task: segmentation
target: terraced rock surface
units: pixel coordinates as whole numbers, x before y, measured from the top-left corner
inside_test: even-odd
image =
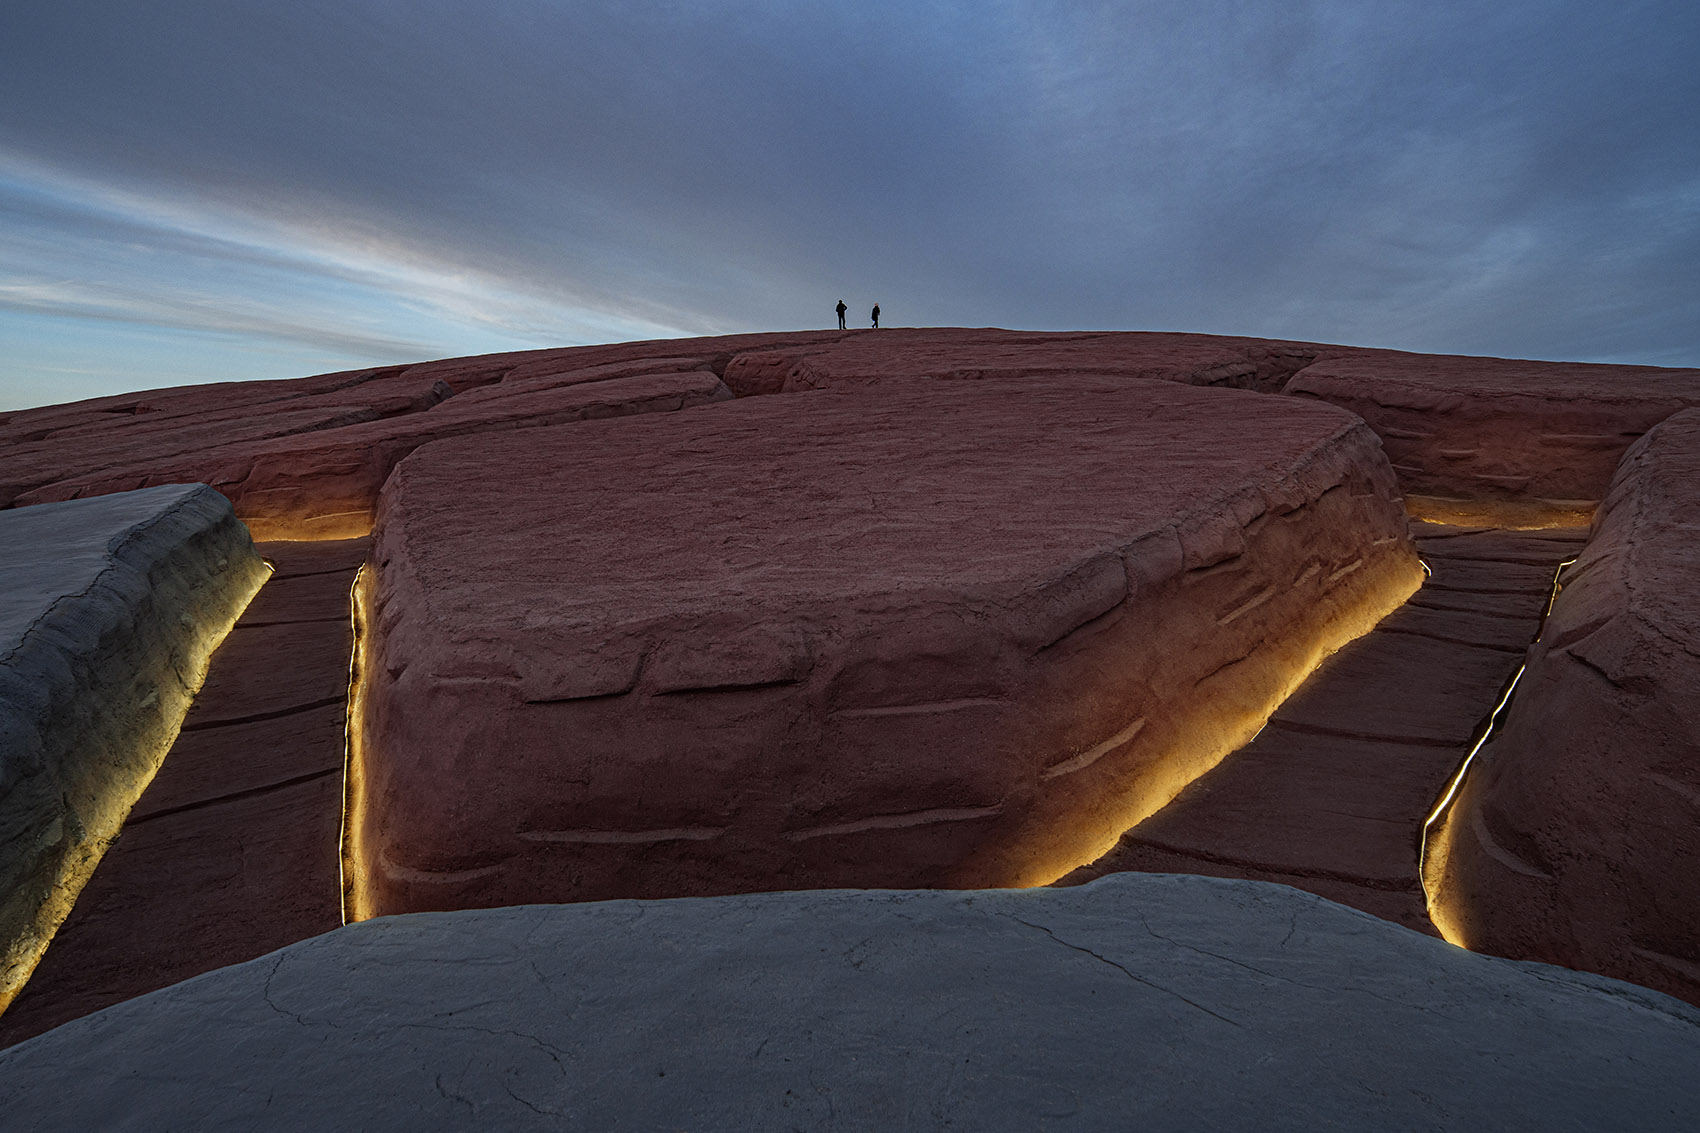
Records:
[[[1077,884],[1118,871],[1174,872],[1284,882],[1423,932],[1433,933],[1418,869],[1423,822],[1481,730],[1538,631],[1558,564],[1579,551],[1585,532],[1565,529],[1517,533],[1416,524],[1415,542],[1434,575],[1408,603],[1334,656],[1277,712],[1257,738],[1179,795],[1169,806],[1128,832],[1107,856],[1068,875],[1059,884]]]
[[[351,909],[358,915],[514,903],[855,885],[964,887],[1045,883],[1087,859],[1248,736],[1317,658],[1401,601],[1421,580],[1396,489],[1374,436],[1349,414],[1315,403],[1132,379],[1062,378],[800,393],[651,416],[440,442],[403,461],[386,486],[375,539],[357,745]]]
[[[80,896],[24,991],[0,1019],[0,1045],[12,1044],[68,1020],[224,965],[250,959],[341,924],[338,861],[350,629],[349,592],[355,570],[366,556],[366,539],[336,543],[270,543],[257,547],[278,568],[213,657],[206,684],[187,715],[182,732]]]

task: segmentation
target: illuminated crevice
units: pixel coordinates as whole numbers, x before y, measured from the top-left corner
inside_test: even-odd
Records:
[[[1492,711],[1482,723],[1471,746],[1440,794],[1422,826],[1418,849],[1418,871],[1430,920],[1445,940],[1460,947],[1468,948],[1467,935],[1459,918],[1451,914],[1437,895],[1449,856],[1452,837],[1450,818],[1452,809],[1462,789],[1469,771],[1477,756],[1503,726],[1516,690],[1527,668],[1526,660],[1511,677]],[[1540,641],[1562,587],[1563,572],[1577,560],[1573,557],[1556,566],[1539,627],[1531,645]]]
[[[350,589],[350,611],[351,641],[345,722],[343,776],[339,838],[338,873],[341,922],[346,925],[352,920],[366,919],[358,898],[356,881],[359,869],[359,859],[356,853],[355,815],[359,800],[356,779],[362,733],[364,701],[363,678],[365,638],[365,587],[368,570],[364,564],[356,570]]]
[[[66,818],[83,823],[83,838],[57,863],[56,872],[28,925],[11,939],[0,941],[0,1014],[4,1012],[24,988],[106,852],[119,835],[132,810],[154,778],[182,732],[184,720],[205,682],[214,656],[275,569],[271,562],[259,560],[259,567],[234,595],[223,613],[214,623],[194,626],[187,641],[175,644],[174,652],[185,664],[168,666],[161,684],[142,702],[146,707],[163,702],[167,713],[150,735],[139,730],[114,742],[128,741],[136,757],[129,765],[140,770],[108,785],[106,794],[85,802],[94,804],[80,813],[67,810]],[[178,684],[178,691],[169,691],[170,683]]]

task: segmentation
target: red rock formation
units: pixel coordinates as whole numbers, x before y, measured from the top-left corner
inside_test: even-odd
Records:
[[[1620,457],[1635,439],[1669,415],[1700,403],[1700,370],[1421,355],[1377,350],[1331,351],[1292,379],[1285,393],[1318,398],[1358,413],[1382,438],[1414,515],[1440,522],[1519,527],[1586,524],[1609,484]]]
[[[1043,882],[1092,857],[1254,730],[1312,663],[1405,597],[1420,576],[1394,486],[1372,433],[1332,407],[1151,381],[1072,379],[757,398],[686,413],[436,442],[399,464],[383,495],[366,606],[350,863],[356,914],[535,901],[841,885],[1004,885]]]
[[[1491,713],[1536,632],[1549,597],[1553,568],[1580,547],[1579,533],[1479,531],[1421,524],[1413,534],[1433,576],[1408,603],[1331,658],[1279,709],[1256,739],[1185,790],[1172,804],[1128,832],[1107,856],[1068,875],[1060,884],[1079,884],[1118,871],[1171,872],[1282,882],[1432,934],[1419,874],[1419,848],[1424,820]]]
[[[1622,452],[1648,427],[1684,406],[1700,404],[1700,371],[1416,355],[1320,344],[1185,334],[929,329],[748,335],[515,352],[273,382],[234,383],[134,394],[0,416],[0,507],[187,480],[211,483],[230,496],[261,538],[340,537],[365,533],[378,488],[395,460],[425,439],[675,407],[708,397],[691,383],[716,374],[739,396],[851,385],[901,385],[919,378],[971,379],[991,376],[1045,381],[1072,374],[1156,379],[1318,397],[1358,412],[1381,435],[1420,515],[1441,520],[1497,524],[1584,522]],[[660,375],[674,375],[673,386],[656,388]]]
[[[1586,550],[1571,568],[1507,713],[1503,729],[1478,757],[1431,847],[1428,874],[1436,920],[1450,937],[1476,949],[1615,975],[1700,1003],[1700,779],[1700,547],[1695,538],[1700,505],[1700,411],[1686,411],[1657,426],[1629,451],[1603,504]]]
[[[261,544],[258,550],[278,568],[212,658],[207,681],[169,752],[16,1002],[0,1018],[0,1047],[15,1043],[82,1015],[222,966],[248,960],[341,924],[337,887],[346,691],[350,640],[348,589],[368,544],[357,541]]]

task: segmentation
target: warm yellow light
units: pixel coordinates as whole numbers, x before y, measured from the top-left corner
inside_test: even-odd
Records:
[[[146,704],[165,702],[155,728],[113,740],[131,745],[141,758],[134,763],[140,773],[128,779],[111,782],[106,796],[92,801],[97,805],[76,815],[84,822],[84,837],[58,863],[45,900],[35,911],[33,918],[13,939],[0,941],[0,1013],[4,1012],[20,993],[106,851],[118,835],[131,810],[157,772],[178,737],[185,715],[204,683],[214,653],[274,570],[268,561],[245,582],[237,600],[228,607],[228,615],[211,624],[197,626],[183,646],[182,658],[187,662],[187,673],[178,668],[180,683],[167,680],[150,693]]]
[[[1185,789],[1259,734],[1277,709],[1333,653],[1368,632],[1418,590],[1425,576],[1414,557],[1388,564],[1384,578],[1360,588],[1353,603],[1319,626],[1307,627],[1287,641],[1269,642],[1235,665],[1233,683],[1213,690],[1207,701],[1162,706],[1172,710],[1162,726],[1131,727],[1098,747],[1140,744],[1144,749],[1133,773],[1107,788],[1115,797],[1094,796],[1090,808],[1063,820],[1064,830],[1030,832],[1015,878],[1004,883],[1019,887],[1043,886],[1106,855],[1127,832],[1166,806]],[[1057,765],[1052,773],[1078,762],[1085,767],[1108,754],[1095,749]]]
[[[238,516],[248,528],[254,542],[305,542],[340,541],[370,536],[375,520],[371,508],[346,512],[309,516],[276,516],[244,515],[239,511]]]
[[[1446,870],[1455,836],[1452,827],[1452,808],[1463,786],[1470,768],[1479,753],[1502,726],[1514,693],[1526,670],[1526,662],[1515,673],[1461,763],[1448,781],[1424,822],[1420,837],[1418,870],[1430,919],[1445,940],[1462,947],[1468,948],[1463,909],[1453,907],[1443,893]],[[1538,642],[1544,634],[1545,624],[1562,589],[1562,573],[1577,560],[1573,557],[1560,563],[1555,569],[1540,627],[1533,641]]]
[[[362,885],[364,874],[359,844],[364,798],[359,777],[363,739],[365,697],[364,686],[365,655],[367,642],[367,614],[373,579],[363,564],[356,572],[350,590],[350,610],[352,638],[345,724],[345,752],[339,863],[342,920],[344,924],[371,917],[370,902],[365,899]]]
[[[1446,525],[1514,530],[1585,527],[1591,524],[1597,501],[1556,499],[1494,500],[1463,499],[1407,494],[1405,500],[1407,513],[1415,520]]]

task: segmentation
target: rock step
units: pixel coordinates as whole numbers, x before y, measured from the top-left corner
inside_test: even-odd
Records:
[[[329,543],[261,543],[256,548],[277,570],[213,657],[208,678],[186,719],[180,736],[81,895],[23,992],[0,1020],[0,1047],[17,1043],[69,1020],[213,969],[248,960],[341,924],[338,877],[345,705],[350,644],[349,589],[370,541],[359,539]]]
[[[1326,662],[1276,713],[1259,737],[1182,792],[1169,806],[1125,834],[1113,851],[1057,882],[1068,886],[1120,871],[1185,873],[1286,883],[1432,935],[1417,866],[1422,824],[1538,632],[1556,567],[1582,547],[1587,529],[1504,531],[1414,523],[1412,536],[1434,575],[1409,603]]]

